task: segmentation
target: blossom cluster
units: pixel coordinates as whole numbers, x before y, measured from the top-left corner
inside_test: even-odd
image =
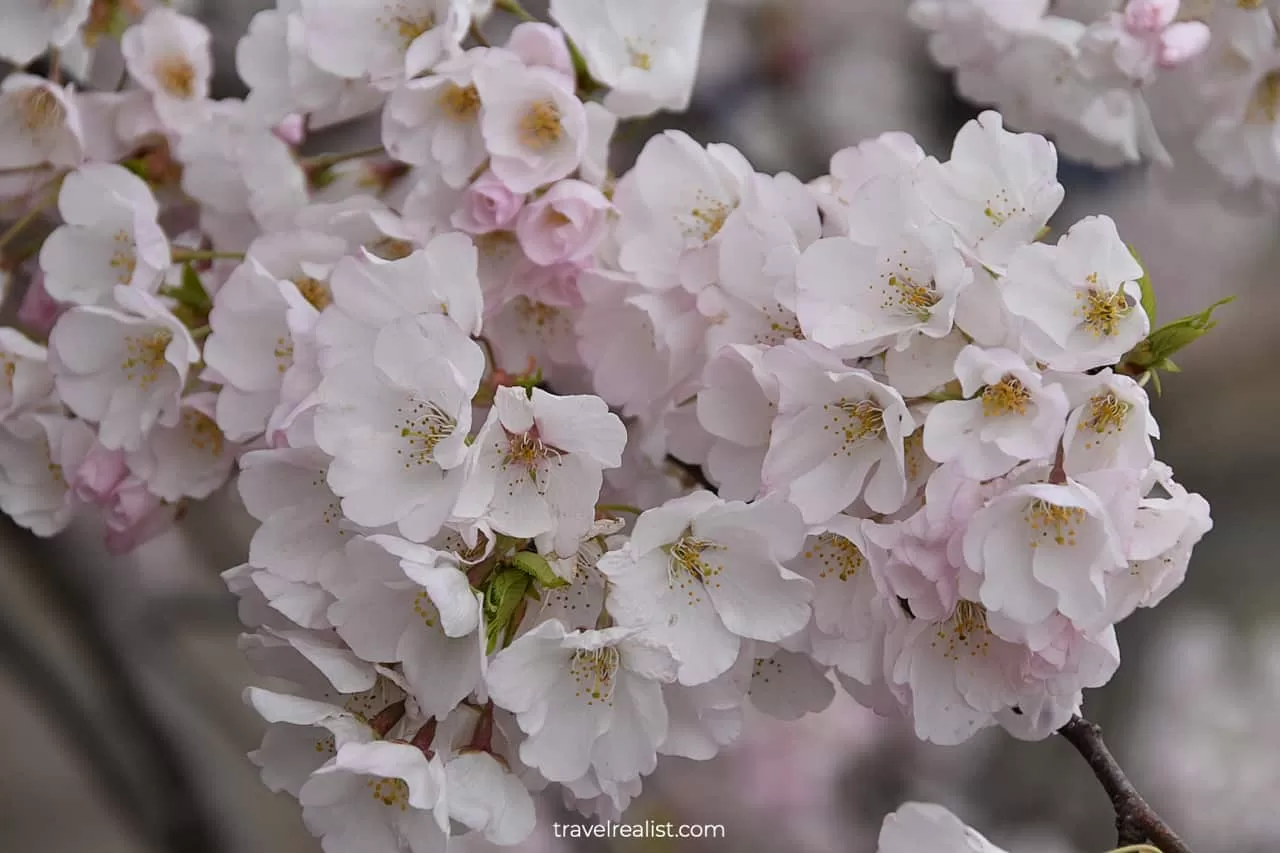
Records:
[[[947,160],[930,157],[906,134],[887,134],[839,152],[818,181],[758,173],[736,149],[669,131],[650,138],[631,170],[614,176],[607,157],[616,122],[689,104],[706,3],[552,0],[552,24],[523,19],[497,47],[479,29],[495,5],[458,0],[284,1],[255,17],[235,52],[248,97],[211,101],[209,33],[165,6],[131,11],[119,39],[131,85],[101,93],[15,72],[3,83],[5,194],[39,212],[55,204],[62,224],[24,248],[25,217],[6,236],[31,282],[19,329],[0,329],[0,508],[39,535],[53,535],[83,506],[101,508],[113,551],[132,549],[235,476],[245,508],[259,523],[245,563],[225,574],[249,628],[243,646],[274,686],[246,692],[271,727],[254,758],[268,787],[295,795],[325,850],[439,850],[447,837],[471,832],[504,846],[533,831],[533,792],[552,786],[583,814],[619,816],[664,755],[709,760],[739,735],[746,707],[786,720],[825,709],[839,685],[878,712],[904,716],[922,739],[953,745],[990,726],[1041,739],[1064,724],[1119,665],[1114,624],[1177,588],[1210,513],[1155,457],[1147,387],[1169,354],[1204,331],[1208,314],[1153,330],[1154,302],[1141,265],[1106,216],[1084,218],[1053,243],[1042,240],[1063,196],[1054,146],[1041,136],[1009,132],[993,111],[963,127]],[[377,114],[382,145],[361,156],[300,157],[296,148],[316,126]],[[83,2],[25,12],[23,50],[38,53],[92,24]]]
[[[1014,126],[1051,135],[1069,157],[1107,168],[1148,159],[1203,171],[1236,197],[1274,200],[1280,183],[1280,3],[1269,0],[1073,0],[1051,4],[1049,0],[913,0],[911,18],[928,33],[930,54],[939,65],[954,72],[957,89],[966,99],[999,108]]]

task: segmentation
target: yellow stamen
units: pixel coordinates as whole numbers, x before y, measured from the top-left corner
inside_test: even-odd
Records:
[[[66,116],[66,110],[56,96],[46,88],[39,86],[34,86],[25,90],[18,95],[17,110],[24,127],[29,133],[37,133],[61,124]]]
[[[1086,520],[1087,514],[1082,508],[1059,506],[1040,499],[1036,499],[1031,501],[1024,515],[1030,529],[1030,546],[1035,549],[1048,540],[1057,545],[1072,547],[1076,546],[1077,526]]]
[[[854,449],[865,439],[877,437],[883,433],[885,428],[882,408],[870,400],[858,401],[843,399],[835,403],[824,404],[823,409],[831,414],[831,424],[824,426],[824,431],[830,431],[833,427],[841,440],[841,446],[832,452],[832,456],[851,455]]]
[[[1118,334],[1121,322],[1127,317],[1132,309],[1127,296],[1123,290],[1109,291],[1094,287],[1084,291],[1077,291],[1076,299],[1084,304],[1074,312],[1075,316],[1082,317],[1086,328],[1096,337],[1111,337]],[[1096,282],[1096,273],[1089,279]]]
[[[561,111],[558,105],[550,99],[545,99],[534,102],[528,109],[519,122],[519,139],[526,147],[539,152],[547,150],[560,141],[564,133]]]
[[[439,104],[449,118],[457,122],[473,121],[481,109],[481,103],[478,91],[474,85],[460,87],[452,83],[447,83],[443,88],[439,98]]]
[[[166,365],[166,350],[173,337],[172,332],[167,329],[158,329],[140,337],[130,336],[126,337],[126,357],[120,367],[128,381],[135,382],[144,390],[149,389],[158,379],[161,371]]]
[[[1010,414],[1025,415],[1031,399],[1031,394],[1018,378],[1010,374],[1005,376],[997,383],[986,387],[981,398],[984,417],[994,417]]]
[[[318,310],[322,311],[332,303],[332,294],[327,282],[308,276],[300,276],[292,280],[305,300]]]
[[[153,73],[162,90],[173,97],[181,99],[192,99],[195,95],[196,70],[189,60],[180,55],[170,55],[161,58],[154,64]]]

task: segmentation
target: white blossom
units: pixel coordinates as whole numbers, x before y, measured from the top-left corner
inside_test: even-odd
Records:
[[[7,10],[5,26],[0,34],[0,57],[17,66],[25,66],[51,46],[60,48],[70,43],[82,25],[88,20],[92,0],[70,0],[70,2],[52,2],[24,3]]]
[[[200,22],[164,6],[159,6],[149,11],[140,22],[129,28],[121,38],[121,48],[129,74],[143,88],[153,95],[156,113],[167,127],[179,131],[189,131],[205,119],[212,71],[211,38],[209,30]]]
[[[489,692],[497,704],[514,712],[527,737],[520,745],[520,758],[552,781],[572,782],[592,769],[602,781],[625,782],[653,771],[657,758],[656,748],[666,736],[667,716],[662,697],[662,682],[673,680],[677,667],[670,652],[637,634],[637,629],[611,628],[600,631],[567,631],[558,620],[548,620],[524,635],[493,659],[486,676]]]
[[[627,433],[622,423],[599,398],[588,396],[556,397],[537,388],[498,388],[488,419],[477,434],[464,485],[454,512],[463,517],[485,519],[495,531],[524,539],[553,532],[556,552],[571,553],[593,525],[595,503],[603,481],[603,468],[619,467]]]
[[[515,192],[525,193],[568,176],[579,166],[586,152],[587,122],[583,104],[555,72],[548,69],[502,65],[478,67],[475,72],[475,88],[483,108],[480,127],[493,172]]]
[[[39,253],[45,288],[54,299],[88,305],[109,303],[117,284],[153,291],[170,261],[170,244],[157,222],[159,207],[150,189],[141,179],[119,165],[90,163],[65,177],[58,196],[59,210],[65,223],[51,234]]]
[[[93,445],[93,432],[81,421],[55,414],[32,413],[0,421],[0,510],[37,535],[47,537],[60,532],[70,521],[75,508],[74,496],[68,480]]]
[[[926,160],[916,168],[916,187],[926,205],[937,217],[952,227],[961,248],[982,264],[1001,271],[1015,250],[1035,240],[1063,199],[1065,191],[1056,179],[1057,157],[1052,142],[1031,134],[1015,134],[1004,129],[1000,114],[988,111],[965,125],[957,135],[949,162]]]
[[[57,391],[72,411],[80,417],[99,423],[99,440],[109,448],[136,449],[153,425],[175,427],[181,416],[179,399],[191,365],[199,359],[199,351],[187,328],[154,297],[143,291],[117,284],[113,296],[122,309],[94,306],[76,307],[60,318],[50,336],[49,364],[55,376]]]
[[[1019,356],[1007,350],[985,350],[971,345],[962,350],[956,360],[954,369],[966,399],[941,402],[928,413],[923,438],[925,451],[938,462],[956,461],[965,474],[975,479],[988,479],[1006,474],[1019,462],[1051,456],[1057,448],[1067,416],[1068,404],[1067,394],[1060,385],[1046,381]]]
[[[905,438],[916,426],[899,392],[881,383],[864,370],[848,368],[832,356],[813,347],[799,344],[772,349],[765,355],[764,366],[777,378],[779,390],[778,410],[763,467],[763,487],[766,492],[778,492],[799,508],[807,524],[817,524],[839,513],[861,497],[871,509],[880,512],[895,512],[906,500]]]
[[[21,73],[10,73],[0,83],[0,169],[20,169],[45,163],[62,168],[79,165],[84,155],[85,137],[79,110],[74,100],[64,88],[34,76]]]
[[[390,86],[428,70],[441,60],[456,52],[471,22],[469,3],[464,0],[358,0],[336,4],[325,0],[301,0],[301,13],[307,56],[320,68],[343,78],[368,78],[376,85]]]
[[[710,680],[728,670],[737,659],[743,638],[776,642],[801,630],[809,620],[812,585],[780,564],[798,553],[804,534],[797,511],[777,499],[753,503],[725,502],[706,492],[695,492],[640,515],[627,546],[604,555],[597,566],[610,582],[606,605],[621,625],[646,626],[646,634],[670,646],[678,662],[680,683],[693,686]]]
[[[622,0],[553,0],[549,11],[552,17],[581,50],[592,76],[610,88],[603,104],[622,119],[646,115],[661,109],[681,111],[687,108],[691,99],[708,5],[708,0],[664,0],[638,5]]]

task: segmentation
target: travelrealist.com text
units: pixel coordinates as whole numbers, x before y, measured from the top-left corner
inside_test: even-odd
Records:
[[[714,824],[679,824],[664,821],[646,820],[642,822],[609,822],[590,824],[554,822],[552,826],[554,837],[561,838],[725,838],[724,825]]]

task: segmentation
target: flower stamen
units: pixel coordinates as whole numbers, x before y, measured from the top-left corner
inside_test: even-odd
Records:
[[[519,139],[529,149],[539,152],[544,152],[560,141],[564,133],[561,110],[555,102],[549,99],[544,99],[535,102],[530,106],[520,120],[518,128]]]

